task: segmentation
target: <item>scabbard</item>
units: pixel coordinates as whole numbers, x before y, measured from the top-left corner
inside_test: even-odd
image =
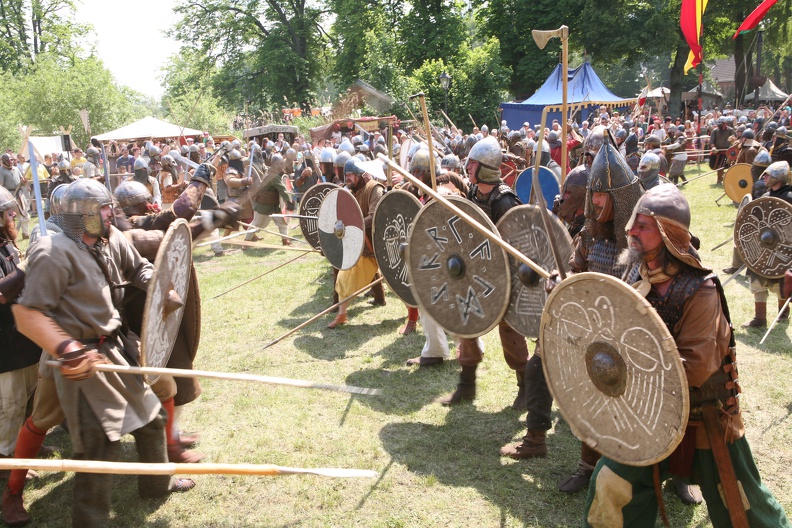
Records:
[[[719,419],[719,410],[713,405],[704,405],[702,409],[703,420],[716,463],[727,507],[733,528],[749,528],[749,524],[729,451],[724,438],[724,434]]]

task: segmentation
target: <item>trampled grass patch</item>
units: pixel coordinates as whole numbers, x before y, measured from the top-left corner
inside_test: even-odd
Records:
[[[258,477],[229,475],[196,477],[196,489],[160,502],[139,500],[134,476],[115,478],[113,526],[290,527],[527,527],[580,526],[584,494],[568,496],[556,491],[556,485],[576,467],[580,445],[556,410],[548,441],[550,453],[545,460],[515,461],[498,456],[498,447],[524,435],[524,414],[509,409],[517,389],[514,375],[504,363],[496,331],[485,337],[486,357],[479,369],[478,399],[473,403],[446,409],[432,400],[454,389],[459,376],[456,361],[431,370],[405,366],[406,360],[419,354],[424,342],[420,331],[405,337],[395,333],[407,316],[404,305],[390,292],[385,307],[371,308],[363,297],[350,305],[350,323],[332,331],[326,328],[332,314],[264,351],[262,346],[330,305],[332,296],[332,271],[323,258],[314,253],[214,301],[211,297],[297,255],[293,252],[237,249],[218,259],[205,247],[194,252],[203,298],[203,324],[197,369],[252,373],[383,389],[381,397],[206,379],[202,398],[185,408],[183,428],[203,434],[197,449],[206,455],[205,462],[270,463],[288,466],[375,469],[377,479],[334,479],[315,476]],[[744,279],[736,279],[725,288],[737,334],[743,412],[749,440],[764,480],[788,511],[792,513],[792,432],[790,333],[787,323],[779,326],[762,346],[758,345],[763,333],[738,327],[753,316],[753,300]],[[723,199],[719,208],[715,203],[723,189],[714,185],[714,175],[682,187],[693,208],[693,231],[701,238],[703,261],[717,271],[730,265],[731,246],[710,250],[730,235],[737,210]],[[67,526],[70,521],[72,474],[42,473],[42,478],[28,486],[25,497],[36,526]],[[705,507],[682,506],[668,487],[664,495],[671,526],[710,526]],[[46,442],[64,447],[64,459],[71,456],[69,437],[57,428]],[[136,460],[131,437],[125,441],[124,460]],[[274,236],[266,235],[266,243],[279,243]]]

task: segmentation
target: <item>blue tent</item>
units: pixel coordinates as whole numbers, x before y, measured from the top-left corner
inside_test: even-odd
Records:
[[[585,100],[582,107],[575,117],[577,121],[588,119],[589,112],[596,111],[603,103],[610,108],[619,109],[627,109],[636,99],[624,99],[615,95],[602,83],[589,62],[585,62],[577,68],[568,70],[568,102],[570,106]],[[563,82],[561,75],[562,65],[558,64],[543,85],[528,99],[520,103],[501,103],[502,119],[506,120],[510,130],[518,129],[527,121],[533,126],[541,123],[542,112],[545,106],[562,104]],[[561,112],[548,112],[548,125],[555,119],[561,120]]]

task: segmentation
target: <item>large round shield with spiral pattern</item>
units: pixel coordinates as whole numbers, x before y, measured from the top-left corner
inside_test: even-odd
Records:
[[[413,223],[415,217],[421,208],[421,204],[415,196],[408,192],[401,190],[393,190],[384,194],[377,204],[373,217],[372,234],[372,241],[373,251],[381,272],[391,290],[406,304],[413,307],[417,306],[416,300],[410,288],[410,282],[408,270],[404,258],[409,230]]]
[[[561,282],[548,297],[541,322],[540,335],[544,371],[548,386],[563,416],[576,436],[602,454],[620,463],[638,466],[647,466],[666,459],[682,440],[687,423],[690,403],[686,377],[674,339],[660,317],[649,302],[624,282],[607,275],[588,272],[574,275]]]
[[[330,191],[325,197],[319,209],[318,220],[319,237],[322,252],[334,267],[340,270],[347,270],[353,267],[361,257],[366,240],[364,221],[361,209],[354,195],[344,188],[338,188]]]
[[[192,263],[192,238],[188,223],[183,219],[177,219],[170,226],[159,246],[154,264],[154,270],[148,286],[140,338],[141,366],[162,368],[166,366],[170,357],[182,319],[189,286]],[[148,376],[147,381],[152,385],[159,376]]]
[[[767,196],[753,200],[739,210],[734,226],[734,242],[738,252],[743,261],[750,270],[763,277],[773,279],[781,278],[792,265],[792,205],[781,199]]]
[[[304,193],[299,205],[299,215],[313,218],[300,218],[299,223],[302,233],[306,241],[315,249],[320,250],[318,219],[318,215],[321,204],[328,192],[339,187],[332,183],[318,183],[310,188]]]
[[[466,221],[439,201],[432,201],[421,209],[416,216],[409,238],[406,255],[413,293],[419,307],[443,328],[450,333],[469,338],[481,336],[496,326],[503,319],[509,300],[509,268],[505,252],[488,238],[481,234]],[[451,196],[446,199],[497,235],[497,230],[488,217],[467,199]]]
[[[511,209],[498,221],[497,227],[501,237],[523,254],[549,272],[558,268],[552,252],[549,238],[544,226],[539,205],[522,205]],[[518,262],[514,257],[508,256],[511,279],[511,291],[508,309],[505,318],[509,325],[518,332],[527,337],[538,337],[542,312],[548,295],[545,291],[545,280],[540,277],[536,284],[525,284],[518,278],[528,273],[526,265]],[[551,235],[560,255],[561,262],[565,271],[569,271],[569,260],[573,252],[572,240],[563,224],[553,215],[548,215],[550,219]]]

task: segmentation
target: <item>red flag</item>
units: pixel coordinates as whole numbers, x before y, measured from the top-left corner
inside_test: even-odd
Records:
[[[682,0],[680,15],[680,27],[684,37],[691,50],[688,60],[685,66],[685,72],[699,64],[702,60],[702,47],[700,43],[701,27],[702,29],[701,19],[708,0]]]
[[[642,107],[645,105],[647,97],[648,91],[648,85],[647,85],[638,96],[638,106]]]
[[[764,0],[745,20],[739,27],[733,36],[735,40],[739,34],[748,32],[748,31],[753,30],[764,17],[768,11],[778,0]]]

